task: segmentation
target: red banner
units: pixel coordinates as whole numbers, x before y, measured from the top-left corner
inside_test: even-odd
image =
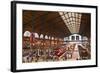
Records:
[[[55,55],[59,57],[65,53],[67,51],[63,48],[57,48],[55,51]]]

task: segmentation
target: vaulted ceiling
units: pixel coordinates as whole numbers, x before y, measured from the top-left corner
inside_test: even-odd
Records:
[[[59,13],[59,12],[42,11],[35,11],[27,10],[23,10],[23,34],[25,31],[36,32],[40,35],[41,34],[42,34],[55,37],[62,38],[63,38],[70,35],[71,33],[67,26],[66,25],[64,21]],[[89,37],[90,37],[90,26],[91,28],[90,23],[91,25],[90,20],[90,14],[86,13],[82,13],[81,21],[80,25],[79,34]]]

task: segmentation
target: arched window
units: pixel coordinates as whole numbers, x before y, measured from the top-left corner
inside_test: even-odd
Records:
[[[31,33],[29,31],[25,31],[24,33],[24,37],[30,37]]]
[[[35,38],[39,38],[39,37],[38,33],[33,33],[35,34]]]
[[[48,39],[48,37],[49,36],[45,35],[45,39]]]
[[[54,37],[52,37],[52,40],[54,40]]]
[[[75,40],[75,36],[71,36],[71,39],[74,40]]]
[[[43,39],[43,34],[42,35],[41,33],[40,38]]]
[[[76,36],[76,40],[79,40],[79,36]]]

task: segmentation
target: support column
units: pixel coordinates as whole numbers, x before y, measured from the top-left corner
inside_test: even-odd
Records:
[[[76,34],[74,37],[75,39],[74,38],[75,42],[77,39],[76,38]]]

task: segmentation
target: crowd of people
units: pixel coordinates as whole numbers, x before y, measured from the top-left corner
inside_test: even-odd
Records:
[[[91,57],[90,51],[91,53],[90,48],[89,44],[85,43],[86,44],[81,44],[85,47],[80,46],[80,45],[74,43],[70,43],[68,42],[67,44],[63,44],[52,46],[44,47],[40,45],[34,45],[31,49],[30,46],[27,41],[28,48],[27,46],[25,49],[25,45],[23,49],[22,56],[23,58],[22,59],[23,63],[37,62],[41,62],[56,61],[63,61],[71,59],[74,60],[72,59],[77,60],[84,60],[92,58]],[[78,50],[75,50],[76,46],[77,45],[78,45]],[[77,53],[80,54],[75,56],[76,52]],[[74,52],[75,54],[73,54]]]

